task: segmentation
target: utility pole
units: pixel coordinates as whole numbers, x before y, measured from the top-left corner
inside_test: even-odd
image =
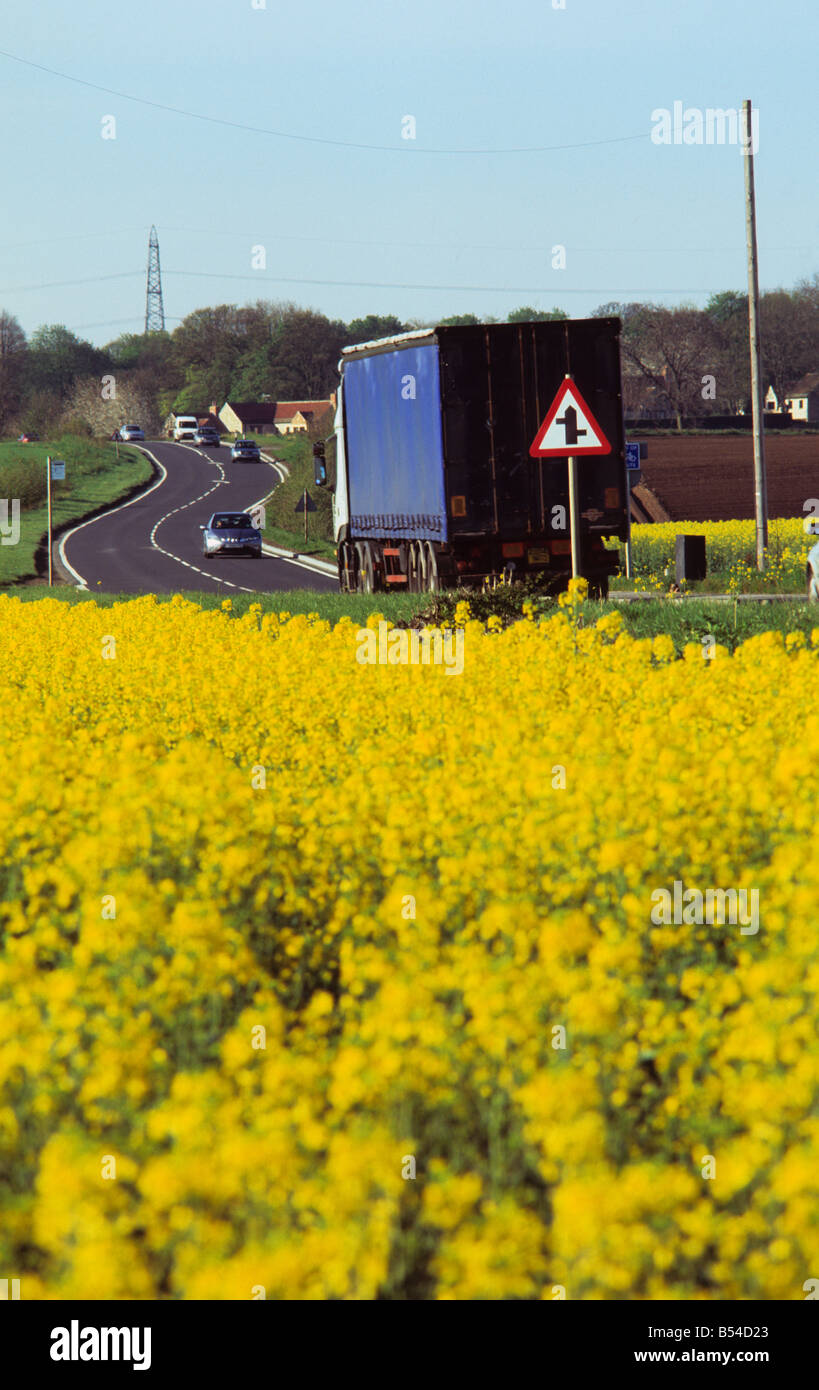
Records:
[[[768,541],[767,490],[764,445],[764,423],[760,363],[759,296],[753,153],[752,115],[750,99],[743,102],[743,133],[745,177],[746,235],[748,266],[749,336],[750,342],[754,464],[757,569],[762,572],[765,567],[765,552]]]

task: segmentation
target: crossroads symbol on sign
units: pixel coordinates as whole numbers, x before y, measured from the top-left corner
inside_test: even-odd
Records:
[[[605,435],[574,381],[568,375],[559,389],[531,446],[529,452],[531,457],[557,457],[599,455],[611,453],[611,446]]]

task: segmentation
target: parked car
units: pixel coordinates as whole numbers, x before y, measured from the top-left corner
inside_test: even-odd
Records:
[[[193,439],[199,427],[199,423],[197,418],[193,416],[181,415],[176,417],[173,428],[173,439],[178,442],[185,439]]]
[[[194,445],[207,446],[218,446],[222,443],[219,432],[214,426],[200,426],[194,435],[193,439]]]
[[[231,448],[231,461],[241,460],[244,461],[260,461],[261,456],[258,444],[254,440],[242,438],[238,438],[233,444]]]
[[[199,526],[203,533],[203,555],[213,556],[223,553],[248,553],[255,558],[262,558],[262,532],[256,527],[250,514],[245,512],[220,512],[212,515],[208,524]]]
[[[121,442],[126,442],[145,441],[145,436],[144,432],[138,425],[130,424],[126,424],[121,427],[119,431],[119,438]]]

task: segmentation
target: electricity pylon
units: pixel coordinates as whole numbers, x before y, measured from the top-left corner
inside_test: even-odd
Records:
[[[164,332],[165,325],[161,281],[158,237],[155,226],[151,227],[149,242],[146,301],[145,333]]]

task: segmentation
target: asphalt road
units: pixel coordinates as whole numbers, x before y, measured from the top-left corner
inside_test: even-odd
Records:
[[[182,590],[269,592],[301,588],[324,592],[337,591],[337,581],[298,562],[265,555],[259,560],[243,555],[203,556],[200,527],[217,510],[247,510],[267,496],[281,475],[273,465],[263,462],[231,462],[229,446],[201,450],[190,445],[149,441],[144,448],[161,466],[161,479],[141,496],[71,530],[58,542],[55,558],[73,582],[108,592],[146,593],[175,592]]]

